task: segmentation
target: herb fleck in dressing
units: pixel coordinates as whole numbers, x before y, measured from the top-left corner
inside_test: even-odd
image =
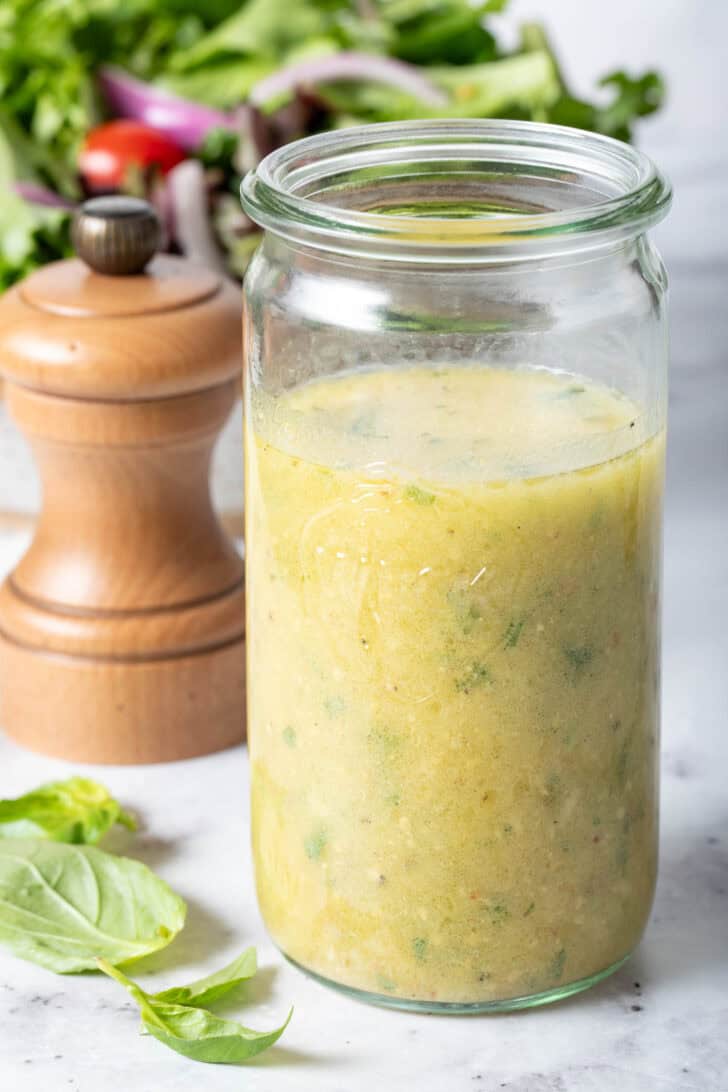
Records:
[[[275,941],[297,962],[338,983],[405,999],[483,1004],[557,989],[605,970],[635,947],[650,908],[656,869],[656,810],[653,751],[657,720],[657,620],[663,444],[627,397],[573,376],[540,370],[422,367],[358,371],[307,384],[277,397],[274,408],[255,393],[248,439],[249,711],[256,876],[261,909]]]

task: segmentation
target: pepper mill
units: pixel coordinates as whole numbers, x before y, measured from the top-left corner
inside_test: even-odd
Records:
[[[209,494],[209,465],[214,444],[237,399],[241,374],[241,309],[238,290],[219,275],[179,257],[156,255],[161,227],[151,206],[135,198],[109,197],[88,201],[76,214],[71,232],[78,258],[47,265],[7,292],[0,302],[0,363],[9,413],[31,443],[42,481],[44,502],[32,545],[0,589],[0,724],[19,744],[69,760],[105,763],[146,763],[182,759],[228,747],[244,737],[244,596],[242,559],[218,522]]]

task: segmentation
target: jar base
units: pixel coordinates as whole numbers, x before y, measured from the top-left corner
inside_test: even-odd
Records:
[[[438,1015],[473,1015],[494,1014],[527,1009],[559,1001],[591,988],[616,972],[630,958],[631,952],[601,971],[594,974],[540,993],[502,1000],[469,1003],[424,1001],[375,993],[348,986],[325,977],[303,966],[282,951],[287,962],[313,980],[354,1000],[380,1007],[413,1013]]]

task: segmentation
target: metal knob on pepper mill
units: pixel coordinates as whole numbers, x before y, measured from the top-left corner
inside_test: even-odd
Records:
[[[237,399],[241,372],[241,316],[238,290],[219,275],[177,257],[155,254],[161,234],[157,217],[146,201],[112,196],[88,201],[76,214],[72,234],[79,258],[48,265],[8,291],[0,302],[0,364],[9,412],[32,446],[43,484],[43,506],[32,545],[0,589],[0,728],[31,749],[73,760],[116,763],[169,761],[215,751],[239,741],[244,735],[244,600],[242,560],[218,522],[209,494],[209,465],[214,444]]]

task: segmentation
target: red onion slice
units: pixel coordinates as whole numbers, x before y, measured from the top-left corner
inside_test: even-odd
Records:
[[[71,210],[76,207],[76,203],[44,186],[31,182],[18,181],[13,184],[13,188],[17,194],[27,202],[35,205],[62,210]]]
[[[185,150],[197,151],[211,129],[224,128],[236,131],[236,124],[230,114],[186,100],[129,76],[124,70],[113,66],[105,66],[100,70],[99,77],[100,86],[109,105],[117,115],[141,121],[166,134]]]
[[[273,98],[295,89],[297,85],[315,84],[337,80],[366,80],[385,83],[411,95],[428,105],[439,106],[447,104],[447,96],[415,67],[398,60],[382,56],[351,51],[346,51],[326,56],[302,60],[280,69],[258,82],[250,91],[249,100],[255,106],[262,106]]]
[[[166,177],[166,191],[172,205],[175,238],[182,252],[191,259],[220,273],[227,273],[224,260],[214,235],[210,220],[204,168],[198,160],[188,159],[174,167]]]

